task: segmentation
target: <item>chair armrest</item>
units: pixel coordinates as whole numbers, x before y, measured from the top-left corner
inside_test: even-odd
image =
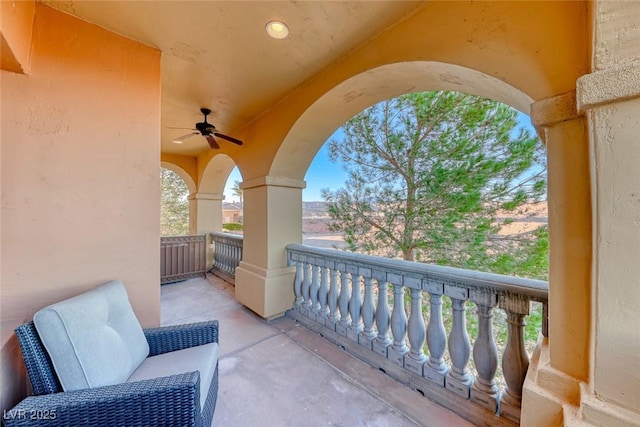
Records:
[[[147,329],[143,330],[149,344],[150,350],[149,356],[152,356],[214,342],[218,343],[218,320],[213,321]]]
[[[172,427],[195,426],[200,415],[200,372],[190,372],[148,380],[74,391],[27,397],[12,409],[4,412],[3,416],[6,427],[30,426],[65,427],[98,426],[152,426]]]

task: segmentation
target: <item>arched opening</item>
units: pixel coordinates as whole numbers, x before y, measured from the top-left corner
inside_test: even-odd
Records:
[[[372,69],[348,79],[327,92],[319,98],[302,114],[291,128],[281,145],[275,157],[269,173],[273,176],[285,176],[302,180],[315,155],[331,134],[347,120],[366,108],[385,99],[389,99],[407,93],[435,90],[452,90],[488,98],[508,105],[526,114],[530,114],[531,97],[517,89],[496,78],[471,69],[455,65],[438,62],[417,61],[389,64]]]
[[[547,248],[546,167],[545,147],[538,138],[528,116],[501,103],[452,91],[417,93],[387,100],[366,109],[343,124],[319,150],[305,177],[307,186],[303,191],[303,241],[311,246],[344,248],[349,251],[471,269],[543,280],[548,278]],[[384,142],[395,137],[397,147]],[[436,173],[439,177],[440,185],[431,179]],[[440,206],[437,212],[429,208],[431,204]],[[449,224],[451,235],[442,224]],[[450,214],[457,218],[453,223]],[[449,197],[455,191],[456,198]]]
[[[384,101],[366,109],[351,119],[323,145],[319,153],[326,153],[329,143],[335,167],[346,168],[346,178],[317,203],[303,199],[303,243],[314,247],[340,247],[352,252],[392,258],[406,258],[405,250],[411,254],[411,260],[500,274],[544,280],[548,279],[548,242],[546,198],[546,152],[528,117],[504,105],[478,97],[446,91],[435,93],[418,93]],[[525,321],[524,339],[526,352],[531,357],[542,329],[543,305],[535,301]],[[499,355],[506,347],[507,325],[504,313],[496,311],[492,324]],[[472,347],[478,334],[475,307],[468,299],[465,312]],[[445,326],[451,324],[451,299],[445,297],[442,312]],[[499,367],[494,381],[504,385],[503,373]],[[325,175],[334,176],[335,172],[329,169]],[[327,233],[327,223],[333,225]]]
[[[231,171],[226,181],[224,195],[222,221],[222,227],[224,231],[236,234],[242,234],[242,227],[244,211],[243,207],[244,203],[244,193],[241,187],[242,181],[242,176],[238,167],[236,166]]]
[[[301,114],[287,135],[276,154],[264,184],[256,183],[266,187],[265,192],[272,191],[276,197],[293,201],[301,191],[293,185],[289,185],[283,178],[294,180],[301,180],[314,156],[330,134],[336,130],[345,120],[379,101],[403,94],[421,92],[429,90],[452,90],[485,97],[507,104],[525,113],[530,113],[531,97],[499,80],[476,71],[449,64],[426,62],[407,63],[386,65],[363,73],[347,80],[327,92]],[[294,309],[306,317],[317,307],[320,313],[325,308],[321,305],[325,294],[317,288],[319,280],[308,276],[307,268],[315,273],[315,261],[305,261],[295,263],[297,275],[296,301]],[[454,340],[453,348],[469,348],[469,339],[467,333],[461,333],[464,323],[459,319],[464,316],[465,304],[471,297],[468,292],[458,297],[445,293],[451,291],[435,290],[431,295],[441,301],[444,296],[451,298],[454,319],[458,315],[458,326],[453,322],[450,339]],[[355,314],[345,312],[353,303],[357,308],[364,301],[354,290],[352,296],[342,297],[341,320],[337,320],[335,333],[349,336],[353,328],[343,320]],[[384,281],[401,280],[392,284],[394,296],[388,296],[395,301],[388,306],[393,306],[394,315],[404,310],[397,308],[402,300],[406,279],[389,279],[397,276],[386,272],[386,279],[374,281],[375,286],[380,286]],[[529,299],[524,298],[521,306],[500,306],[510,319],[519,322],[529,313]],[[522,384],[528,363],[524,358],[515,369],[505,368],[505,372],[516,373],[521,378],[509,385],[510,389],[521,394]],[[293,256],[296,252],[306,259],[322,257],[321,253],[299,248],[294,245],[288,248],[289,256]],[[412,301],[416,301],[410,310],[415,320],[416,307],[423,307],[419,294],[425,290],[419,287],[411,289]],[[361,270],[339,271],[338,276],[343,277],[357,278]],[[468,360],[456,361],[452,355],[452,364],[459,370],[465,371]],[[511,350],[506,346],[504,360],[514,360],[505,355],[511,351],[525,353],[523,341],[519,340],[522,349]],[[343,295],[345,286],[356,289],[356,283],[365,283],[368,279],[358,279],[350,285],[344,285],[346,278],[342,282]],[[519,417],[519,396],[513,406],[512,419]],[[419,360],[423,357],[415,345],[421,341],[417,332],[416,343],[412,344]],[[329,260],[336,268],[347,268],[349,261],[342,267],[338,260]],[[376,269],[376,260],[369,260],[366,268]],[[383,287],[377,289],[378,294],[392,292]],[[399,348],[397,357],[402,358],[405,350]],[[287,223],[292,226],[292,215],[288,213]],[[269,188],[270,181],[275,182],[273,191]],[[463,383],[468,385],[469,378],[465,375]],[[489,302],[491,309],[495,308],[495,302]],[[486,329],[482,340],[488,340]],[[490,376],[494,382],[495,370]],[[504,404],[505,415],[509,405]],[[492,298],[498,299],[498,294],[494,293]],[[474,300],[472,304],[480,304],[484,304]],[[518,334],[523,334],[522,329],[518,329]],[[469,390],[466,385],[461,389]],[[474,273],[455,273],[459,274],[476,274]],[[540,297],[546,303],[546,297]],[[356,298],[355,302],[348,298]],[[369,302],[369,308],[374,303]],[[423,366],[418,364],[418,370]],[[329,280],[332,284],[334,279]]]
[[[199,180],[198,189],[198,193],[218,194],[223,195],[228,176],[236,166],[234,161],[230,156],[223,154],[218,154],[213,157],[206,165],[203,170]]]

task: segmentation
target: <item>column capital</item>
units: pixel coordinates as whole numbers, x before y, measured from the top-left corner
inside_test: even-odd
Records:
[[[578,111],[582,112],[595,107],[611,103],[640,97],[640,60],[636,60],[618,66],[591,73],[580,77],[577,81],[577,105]]]
[[[576,94],[573,90],[554,97],[539,100],[531,104],[531,118],[532,124],[536,127],[550,127],[559,123],[576,119],[582,115],[577,110],[576,99]]]
[[[260,177],[246,180],[240,184],[241,189],[245,190],[265,186],[280,187],[302,189],[306,188],[306,182],[303,180],[299,180],[292,178],[280,176],[270,176],[269,175]]]
[[[191,200],[222,200],[224,199],[224,195],[220,193],[207,193],[195,192],[197,193],[193,193],[189,194],[188,199]]]

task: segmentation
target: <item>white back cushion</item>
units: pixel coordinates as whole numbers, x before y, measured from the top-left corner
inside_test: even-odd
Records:
[[[141,327],[131,307],[124,285],[119,281],[111,281],[88,292],[41,309],[34,316],[34,322],[39,335],[51,359],[62,386],[65,391],[97,387],[123,383],[149,354],[149,347]]]

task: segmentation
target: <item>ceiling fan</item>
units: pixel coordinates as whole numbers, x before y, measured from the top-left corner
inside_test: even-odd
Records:
[[[207,116],[211,113],[211,109],[206,108],[199,109],[204,116],[203,122],[196,123],[193,132],[174,139],[173,142],[182,143],[183,141],[196,135],[201,135],[205,137],[209,145],[213,149],[219,149],[220,147],[214,136],[224,139],[238,145],[243,145],[242,141],[227,135],[221,133],[217,131],[214,125],[207,122]]]

